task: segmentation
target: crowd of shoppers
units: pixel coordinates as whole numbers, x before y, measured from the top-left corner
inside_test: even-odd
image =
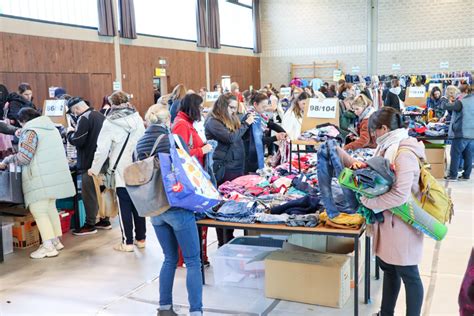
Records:
[[[172,133],[178,136],[186,151],[205,168],[208,155],[212,155],[213,169],[209,171],[215,178],[217,186],[246,174],[256,173],[261,167],[263,159],[277,141],[296,140],[302,133],[301,127],[309,98],[338,97],[339,127],[345,139],[345,147],[337,149],[345,166],[355,168],[362,166],[344,151],[362,148],[376,148],[376,154],[390,160],[397,170],[397,179],[390,191],[381,198],[362,198],[360,202],[369,209],[386,210],[405,203],[412,194],[419,194],[418,178],[420,173],[418,159],[425,159],[423,147],[413,138],[409,137],[402,114],[404,93],[397,78],[393,79],[383,98],[385,106],[377,110],[367,88],[340,81],[337,86],[324,83],[319,90],[294,88],[288,101],[281,97],[271,83],[261,90],[240,92],[239,84],[233,81],[229,91],[221,94],[208,112],[203,111],[207,88],[200,88],[198,95],[181,84],[176,86],[167,102],[156,101],[147,111],[143,120],[125,92],[117,91],[104,98],[101,109],[97,112],[84,98],[67,96],[65,88],[58,88],[54,98],[65,100],[72,124],[63,135],[65,140],[77,150],[76,171],[82,180],[81,191],[86,215],[85,224],[72,232],[79,236],[93,234],[99,229],[113,229],[109,217],[98,218],[99,205],[96,182],[100,175],[105,175],[105,186],[116,191],[119,208],[119,221],[123,239],[113,249],[124,252],[133,252],[135,248],[144,249],[146,241],[146,219],[140,216],[126,188],[123,170],[132,163],[162,153],[170,153],[170,142],[167,136]],[[61,242],[61,229],[55,200],[74,196],[76,192],[69,169],[61,133],[47,116],[42,116],[34,104],[31,85],[22,82],[16,92],[7,95],[2,112],[7,121],[0,121],[0,134],[18,136],[18,152],[5,157],[0,164],[0,169],[6,169],[11,162],[23,168],[22,181],[25,204],[29,208],[37,223],[43,242],[30,256],[35,259],[57,256],[64,247]],[[199,237],[194,212],[181,208],[173,207],[150,220],[165,257],[160,274],[160,302],[159,315],[174,315],[172,293],[174,275],[182,255],[187,270],[187,287],[191,315],[202,315],[202,290],[200,240],[206,244],[206,232]],[[409,225],[384,211],[387,221],[375,225],[375,247],[378,263],[384,272],[384,282],[381,315],[393,314],[401,282],[405,283],[407,295],[407,311],[415,316],[420,313],[423,291],[418,268],[422,251],[423,236]],[[470,179],[474,141],[474,104],[471,86],[464,84],[460,88],[448,87],[445,97],[439,88],[432,89],[427,104],[438,119],[450,122],[449,137],[452,141],[449,180],[456,180],[461,160],[463,169],[462,179]],[[233,230],[217,229],[218,247],[233,238]],[[221,85],[215,85],[214,91],[222,91]],[[160,137],[155,152],[150,152]],[[404,256],[392,256],[401,252]],[[400,149],[407,149],[396,155]]]

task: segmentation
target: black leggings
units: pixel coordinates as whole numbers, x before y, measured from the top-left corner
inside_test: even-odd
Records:
[[[234,233],[234,229],[230,229],[216,228],[216,232],[218,240],[218,247],[220,247],[234,238],[233,231]],[[226,171],[222,180],[218,183],[216,184],[219,186],[223,183],[227,181],[231,181],[239,177],[244,175],[244,171]]]
[[[423,287],[417,265],[407,266],[399,266],[386,263],[378,257],[376,259],[378,262],[380,267],[384,272],[383,286],[382,303],[380,315],[383,316],[393,316],[397,299],[400,289],[402,279],[404,284],[406,293],[406,316],[420,316],[423,300]]]
[[[119,201],[120,215],[120,225],[122,232],[122,242],[129,245],[133,245],[134,241],[133,230],[135,227],[135,239],[139,241],[145,240],[146,236],[146,222],[145,217],[139,216],[137,211],[128,193],[125,188],[120,187],[116,190]]]

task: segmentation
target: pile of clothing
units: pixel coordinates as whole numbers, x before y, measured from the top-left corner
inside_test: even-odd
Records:
[[[427,124],[427,130],[425,131],[425,135],[428,136],[446,136],[448,133],[449,127],[448,125],[444,123],[439,123],[433,122]]]
[[[299,139],[304,140],[314,140],[319,142],[323,142],[327,140],[332,138],[336,138],[340,136],[340,133],[338,129],[332,125],[327,125],[329,126],[325,126],[312,129],[305,131],[299,138]]]

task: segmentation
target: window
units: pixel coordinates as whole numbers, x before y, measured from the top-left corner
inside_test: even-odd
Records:
[[[252,1],[243,1],[245,0],[237,1],[242,4],[237,4],[224,0],[219,0],[220,26],[220,30],[221,44],[224,45],[235,46],[249,48],[253,48],[253,28],[252,11],[251,7],[243,6]]]
[[[197,41],[196,20],[196,1],[186,0],[139,0],[134,2],[135,7],[136,25],[137,33],[151,35]]]
[[[75,0],[0,0],[0,14],[26,18],[37,20],[54,22],[82,26],[98,28],[98,15],[97,0],[83,0],[79,1]]]

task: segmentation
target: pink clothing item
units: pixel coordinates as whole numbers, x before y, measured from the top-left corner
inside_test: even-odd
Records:
[[[245,175],[247,176],[242,176],[235,179],[230,182],[234,185],[245,187],[247,189],[257,187],[258,184],[264,181],[265,181],[265,179],[258,175]]]
[[[370,209],[386,209],[383,213],[384,217],[384,223],[377,223],[373,225],[374,247],[375,254],[380,257],[383,261],[390,264],[403,266],[418,265],[421,261],[423,249],[423,234],[411,226],[407,224],[388,210],[393,207],[400,206],[408,201],[412,192],[417,196],[419,195],[419,181],[420,171],[417,157],[421,159],[425,159],[424,144],[411,137],[400,142],[400,148],[410,149],[410,153],[405,151],[399,154],[395,161],[395,168],[396,180],[390,191],[382,195],[372,199],[361,197],[362,204]],[[344,165],[348,166],[356,160],[341,154]]]

